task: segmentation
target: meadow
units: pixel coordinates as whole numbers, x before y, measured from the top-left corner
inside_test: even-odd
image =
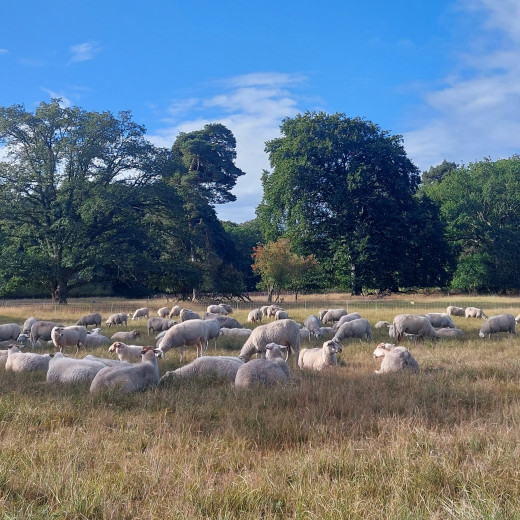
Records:
[[[455,324],[465,332],[465,338],[404,342],[421,366],[419,374],[374,374],[380,363],[371,356],[376,344],[389,339],[386,330],[373,330],[374,342],[344,341],[339,366],[324,373],[303,372],[291,366],[291,383],[284,387],[237,391],[232,386],[209,380],[182,383],[133,395],[110,393],[91,396],[87,386],[47,386],[44,374],[14,374],[0,369],[0,516],[5,519],[259,519],[520,519],[520,338],[514,335],[482,340],[478,335],[482,320],[454,317]],[[109,313],[149,306],[153,316],[166,301],[115,301],[79,302],[65,306],[8,304],[0,307],[0,324],[14,321],[20,324],[29,316],[71,324],[84,314],[100,309],[105,320]],[[470,305],[477,299],[416,296],[382,301],[349,302],[349,312],[358,311],[373,324],[402,312],[444,312],[449,303]],[[520,298],[478,297],[478,304],[490,315],[520,312]],[[323,301],[311,300],[288,306],[290,316],[300,322],[325,305]],[[220,338],[216,349],[211,342],[207,354],[237,355],[242,343],[234,338]],[[178,352],[172,350],[160,364],[161,375],[181,365]],[[127,325],[141,331],[140,345],[156,343],[146,332],[145,319]],[[251,306],[238,307],[233,315],[243,323]],[[195,358],[195,349],[188,347],[183,364]],[[89,353],[107,357],[106,349],[92,349]],[[125,328],[102,328],[107,336]],[[202,306],[185,305],[200,311]],[[309,346],[320,346],[315,339]]]

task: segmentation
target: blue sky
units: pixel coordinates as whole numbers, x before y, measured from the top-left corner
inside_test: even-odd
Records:
[[[30,1],[4,2],[1,8],[0,55],[0,105],[24,104],[31,111],[42,101],[61,96],[64,104],[99,111],[131,110],[134,120],[147,128],[147,137],[156,144],[170,148],[179,132],[201,129],[208,122],[222,122],[237,137],[237,165],[246,172],[233,189],[238,201],[216,207],[220,218],[240,223],[253,218],[262,193],[260,174],[269,167],[264,142],[278,136],[282,119],[310,110],[364,117],[393,134],[402,134],[407,155],[422,170],[446,160],[465,164],[488,157],[494,160],[520,152],[520,2],[516,0],[323,0],[319,2],[306,0],[136,1]]]

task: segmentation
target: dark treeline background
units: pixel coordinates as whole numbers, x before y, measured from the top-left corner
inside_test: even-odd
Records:
[[[428,288],[489,292],[519,291],[518,260],[520,256],[520,157],[492,161],[488,159],[466,165],[445,162],[421,173],[405,154],[401,136],[389,134],[370,121],[341,114],[307,113],[283,120],[280,137],[266,143],[271,169],[262,173],[263,195],[255,220],[240,224],[219,221],[214,207],[235,200],[232,190],[243,171],[235,166],[236,144],[233,133],[221,124],[209,124],[197,131],[179,134],[170,149],[156,148],[145,139],[145,128],[132,121],[131,113],[88,112],[77,107],[63,108],[56,99],[29,113],[20,105],[0,109],[0,142],[4,147],[0,169],[0,297],[49,297],[64,304],[69,296],[111,295],[140,297],[162,292],[185,298],[233,298],[258,288],[267,290],[270,298],[280,290],[307,291],[350,291],[355,294]]]

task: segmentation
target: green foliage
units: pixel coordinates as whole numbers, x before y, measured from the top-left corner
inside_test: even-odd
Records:
[[[459,167],[456,163],[443,160],[443,162],[436,166],[431,166],[429,170],[423,172],[422,177],[422,184],[426,186],[431,184],[435,182],[441,182],[445,175]]]

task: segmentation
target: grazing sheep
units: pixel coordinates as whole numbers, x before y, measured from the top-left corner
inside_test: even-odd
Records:
[[[337,365],[337,353],[342,353],[342,348],[340,342],[333,340],[323,342],[322,348],[302,349],[300,352],[298,364],[301,369],[309,369],[319,371],[327,367]]]
[[[209,305],[207,308],[207,312],[209,313],[223,315],[227,315],[228,313],[225,308],[221,305]]]
[[[37,319],[33,317],[30,317],[26,319],[22,327],[22,333],[25,334],[29,335],[31,330],[32,325],[38,321]]]
[[[426,317],[417,315],[407,314],[401,314],[394,317],[392,326],[394,334],[398,341],[401,341],[405,333],[421,337],[427,336],[435,340],[437,336],[436,332],[430,322]]]
[[[302,342],[306,340],[310,342],[311,338],[311,334],[309,330],[307,328],[303,327],[301,328],[300,329],[300,342]]]
[[[137,320],[142,317],[150,318],[149,317],[149,308],[145,307],[144,308],[140,308],[136,310],[131,318],[131,320]]]
[[[248,314],[247,321],[248,323],[252,323],[261,322],[262,320],[263,314],[260,308],[259,308],[251,310]]]
[[[67,383],[69,384],[87,382],[91,382],[99,371],[106,366],[102,362],[86,359],[79,359],[67,357],[61,353],[56,353],[49,363],[46,379],[46,383]]]
[[[54,327],[51,332],[51,338],[55,348],[62,352],[63,348],[69,346],[75,346],[78,352],[80,347],[86,348],[87,342],[87,329],[83,326],[70,326],[68,327]]]
[[[373,354],[374,358],[383,358],[382,360],[380,369],[375,371],[376,374],[395,372],[402,370],[410,370],[416,372],[420,369],[417,362],[406,348],[402,346],[395,346],[394,344],[386,343],[380,343],[376,348]]]
[[[516,324],[515,317],[510,314],[499,314],[501,315],[492,316],[487,319],[482,326],[479,333],[479,337],[483,338],[487,335],[490,339],[491,334],[498,334],[501,332],[507,332],[510,334],[516,334]]]
[[[224,308],[228,314],[232,314],[233,312],[233,307],[231,305],[222,303],[219,305]]]
[[[14,323],[9,323],[7,324],[0,325],[0,341],[16,340],[19,336],[21,332],[22,328],[18,324]]]
[[[328,309],[320,309],[318,313],[318,318],[319,316],[320,321],[323,321],[323,318],[328,311]]]
[[[438,337],[446,337],[450,338],[457,337],[461,337],[465,334],[464,333],[461,329],[455,328],[440,328],[435,330]]]
[[[169,316],[170,320],[172,317],[178,316],[180,315],[181,307],[177,305],[170,310]]]
[[[356,312],[352,313],[351,313],[341,316],[340,319],[336,322],[335,322],[333,326],[333,330],[336,331],[340,328],[342,324],[348,322],[362,318],[360,314]]]
[[[297,363],[299,354],[300,338],[300,328],[298,324],[292,320],[287,319],[272,322],[268,324],[259,326],[254,329],[242,348],[239,357],[247,363],[255,353],[260,353],[262,357],[265,355],[266,345],[270,343],[274,343],[288,347],[288,357],[292,351],[295,356],[295,363]]]
[[[313,314],[309,316],[305,319],[303,324],[305,328],[309,330],[310,334],[314,337],[317,338],[321,337],[322,333],[321,328],[321,324],[318,316]]]
[[[87,327],[89,325],[93,325],[96,327],[101,327],[102,318],[100,313],[93,313],[84,316],[79,319],[76,323],[77,326],[83,326]]]
[[[231,328],[221,327],[220,330],[220,335],[223,336],[227,336],[247,338],[251,335],[252,331],[251,329],[243,328]]]
[[[181,378],[191,379],[204,378],[209,378],[225,382],[234,382],[239,367],[243,365],[243,361],[236,357],[226,356],[202,356],[194,360],[190,363],[173,371],[166,372],[159,382],[159,386],[167,385]]]
[[[137,362],[141,359],[141,352],[143,348],[142,346],[132,345],[128,345],[122,342],[117,341],[112,344],[108,349],[109,352],[116,353],[120,361]]]
[[[454,316],[465,317],[465,308],[461,307],[453,306],[448,306],[446,312],[449,316]]]
[[[207,330],[207,338],[205,347],[207,350],[209,340],[214,339],[214,345],[216,350],[217,346],[217,340],[220,334],[220,325],[217,319],[211,319],[207,320],[202,320]]]
[[[31,326],[30,338],[33,345],[40,339],[44,341],[52,341],[51,332],[54,327],[63,327],[63,325],[54,322],[46,321],[38,321]]]
[[[197,352],[197,357],[201,357],[202,351],[208,340],[208,329],[202,320],[196,319],[186,321],[176,325],[168,330],[160,342],[159,349],[163,355],[173,348],[180,348],[180,360],[182,361],[185,346],[196,346]]]
[[[51,354],[22,353],[16,345],[13,345],[8,348],[5,369],[8,371],[18,372],[39,371],[45,372],[48,370],[49,362],[51,359]]]
[[[320,330],[321,334],[320,337],[324,339],[331,339],[334,337],[335,333],[335,332],[333,329],[333,327],[321,327]]]
[[[16,343],[22,346],[23,347],[27,347],[29,346],[33,348],[41,348],[42,346],[41,342],[38,339],[34,345],[31,341],[30,336],[25,333],[21,333],[16,340]]]
[[[359,318],[351,321],[346,322],[342,324],[336,332],[333,340],[339,343],[344,339],[351,338],[358,338],[363,339],[366,335],[367,341],[373,339],[370,323],[364,318]]]
[[[119,366],[105,367],[98,372],[91,383],[90,392],[93,393],[108,389],[117,389],[123,392],[131,392],[142,391],[150,387],[158,386],[159,378],[158,361],[156,355],[157,351],[151,347],[144,347],[142,350],[142,358],[140,363],[128,366]]]
[[[183,308],[180,312],[181,323],[190,320],[197,320],[201,319],[200,315],[196,312],[189,309],[187,309]]]
[[[217,319],[219,323],[221,328],[244,328],[244,326],[236,319],[231,317],[225,316],[219,316],[215,319]]]
[[[158,309],[157,313],[159,317],[164,318],[168,317],[170,312],[170,309],[167,307],[163,307],[159,309]]]
[[[133,330],[131,331],[122,331],[115,333],[111,336],[111,340],[114,341],[119,341],[123,342],[128,341],[126,342],[132,341],[139,337],[140,337],[140,332],[137,330]]]
[[[265,306],[261,306],[260,309],[262,313],[262,315],[266,317],[268,316],[267,313],[270,306],[266,306],[268,305]]]
[[[266,355],[266,359],[254,359],[240,366],[236,374],[235,383],[235,388],[250,388],[259,385],[273,385],[288,382],[290,377],[289,368],[282,355],[281,349],[284,346],[273,343],[268,343],[265,347]]]
[[[333,323],[339,320],[342,316],[347,315],[347,311],[344,309],[329,309],[323,316],[321,320],[323,324],[330,323],[328,322]]]
[[[164,318],[158,317],[150,317],[147,321],[147,326],[148,334],[151,334],[153,332],[159,332],[167,330],[177,323],[172,320]]]
[[[483,319],[487,319],[488,318],[484,311],[481,309],[474,307],[467,307],[465,310],[465,318],[469,318],[471,317]]]
[[[281,309],[277,310],[274,317],[275,317],[275,321],[276,320],[288,319],[289,317],[288,313],[284,310]]]
[[[109,316],[109,317],[105,322],[108,327],[111,327],[111,325],[120,325],[125,324],[123,325],[127,326],[127,322],[128,316],[126,313],[117,313]]]
[[[388,321],[379,321],[375,324],[374,328],[377,329],[381,329],[387,327],[391,326],[390,325]]]
[[[434,328],[455,328],[455,325],[450,316],[446,313],[428,313],[424,315],[430,322]]]

